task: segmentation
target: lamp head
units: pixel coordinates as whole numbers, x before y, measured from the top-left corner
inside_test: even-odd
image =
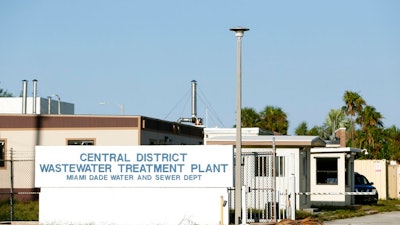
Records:
[[[242,27],[238,26],[238,27],[231,28],[230,30],[235,32],[236,37],[242,37],[244,34],[244,32],[249,30],[249,28]]]

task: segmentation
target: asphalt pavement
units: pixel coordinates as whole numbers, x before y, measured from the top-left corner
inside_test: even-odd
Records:
[[[338,220],[328,221],[324,222],[324,225],[363,225],[367,224],[392,225],[396,225],[400,224],[400,211],[395,211],[391,212],[386,212],[368,215],[360,217],[356,217],[352,218]]]

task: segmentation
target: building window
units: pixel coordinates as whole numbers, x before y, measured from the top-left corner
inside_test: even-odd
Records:
[[[275,164],[276,162],[276,177],[285,177],[285,157],[283,156],[277,156],[276,159]]]
[[[5,142],[4,140],[0,140],[0,168],[6,167],[5,166]]]
[[[67,140],[67,145],[94,145],[94,140],[92,139],[69,139],[71,140]]]
[[[316,166],[317,184],[337,185],[338,183],[338,158],[316,158]]]
[[[270,157],[264,156],[256,156],[255,167],[255,176],[264,177],[269,177],[270,175],[270,169],[268,169],[269,167],[270,162],[269,161]]]
[[[256,176],[265,177],[270,177],[272,174],[272,156],[256,156],[255,169],[255,174]],[[283,156],[277,156],[275,162],[275,176],[278,177],[284,177],[285,175],[285,157]]]

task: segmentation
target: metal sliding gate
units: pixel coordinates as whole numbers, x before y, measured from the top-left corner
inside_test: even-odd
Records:
[[[286,218],[293,219],[295,214],[293,207],[295,203],[294,184],[294,176],[290,177],[291,171],[291,162],[293,166],[293,156],[289,155],[280,155],[274,156],[273,151],[267,152],[242,152],[242,171],[242,213],[244,220],[242,223],[253,223],[258,222],[262,223],[275,222]],[[234,190],[229,190],[230,206],[231,211],[234,211]],[[230,223],[235,223],[231,219]]]

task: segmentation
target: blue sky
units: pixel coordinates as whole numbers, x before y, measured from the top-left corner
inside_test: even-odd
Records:
[[[251,107],[258,111],[269,105],[280,107],[287,113],[289,122],[289,135],[304,120],[310,128],[315,125],[322,125],[330,109],[340,108],[344,104],[342,97],[346,90],[358,92],[367,102],[383,114],[385,128],[394,125],[400,128],[400,13],[400,1],[393,0],[371,1],[365,0],[343,1],[273,1],[265,0],[243,1],[204,1],[176,0],[122,1],[86,0],[56,1],[0,0],[0,87],[16,95],[21,92],[22,80],[38,79],[38,93],[42,98],[57,93],[63,101],[74,103],[76,114],[119,114],[118,104],[124,104],[125,114],[146,116],[173,121],[191,116],[190,103],[191,80],[196,80],[198,95],[197,112],[208,127],[231,127],[235,124],[236,98],[236,38],[229,28],[240,26],[248,27],[242,42],[243,107]],[[104,100],[110,105],[98,105]],[[28,88],[32,91],[31,81]]]

